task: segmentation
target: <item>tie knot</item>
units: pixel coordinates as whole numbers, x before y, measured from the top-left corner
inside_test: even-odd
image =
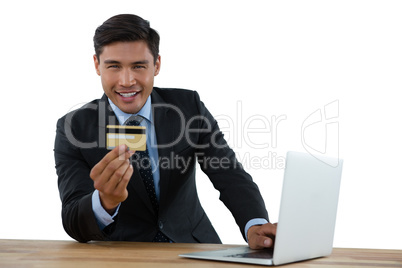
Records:
[[[144,119],[140,116],[132,116],[126,120],[125,125],[130,126],[139,126],[141,122]]]

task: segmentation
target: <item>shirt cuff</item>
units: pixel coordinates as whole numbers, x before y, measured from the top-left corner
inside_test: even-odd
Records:
[[[92,195],[92,208],[96,218],[99,228],[102,230],[107,226],[114,222],[113,218],[118,214],[118,211],[120,207],[120,203],[118,206],[114,214],[110,215],[102,206],[100,201],[99,192],[98,190],[95,190]]]
[[[250,219],[252,220],[248,221],[245,227],[245,234],[246,242],[248,242],[248,238],[247,235],[249,228],[255,225],[262,225],[268,223],[268,221],[266,219],[262,218],[256,218],[254,219]]]

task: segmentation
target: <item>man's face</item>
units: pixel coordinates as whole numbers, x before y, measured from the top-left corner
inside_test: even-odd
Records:
[[[124,112],[132,114],[138,113],[145,103],[153,88],[154,78],[159,72],[160,66],[160,57],[159,55],[154,65],[154,59],[146,43],[142,41],[135,41],[133,42],[117,42],[104,46],[103,51],[99,56],[99,62],[95,54],[94,61],[96,70],[101,79],[103,89],[108,98],[118,107]]]

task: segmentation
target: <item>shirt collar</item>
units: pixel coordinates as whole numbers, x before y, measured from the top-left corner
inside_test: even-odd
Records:
[[[147,99],[146,103],[144,105],[141,109],[137,114],[129,114],[122,111],[108,98],[109,103],[118,120],[121,125],[123,125],[129,117],[134,116],[132,115],[140,116],[146,119],[150,122],[152,123],[153,119],[152,117],[151,106],[151,94]]]

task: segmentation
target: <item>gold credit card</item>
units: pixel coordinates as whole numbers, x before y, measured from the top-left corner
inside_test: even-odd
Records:
[[[107,125],[107,132],[106,136],[107,144],[107,149],[112,149],[122,144],[126,144],[130,150],[141,151],[146,151],[146,127],[140,126],[129,126],[111,125]]]

